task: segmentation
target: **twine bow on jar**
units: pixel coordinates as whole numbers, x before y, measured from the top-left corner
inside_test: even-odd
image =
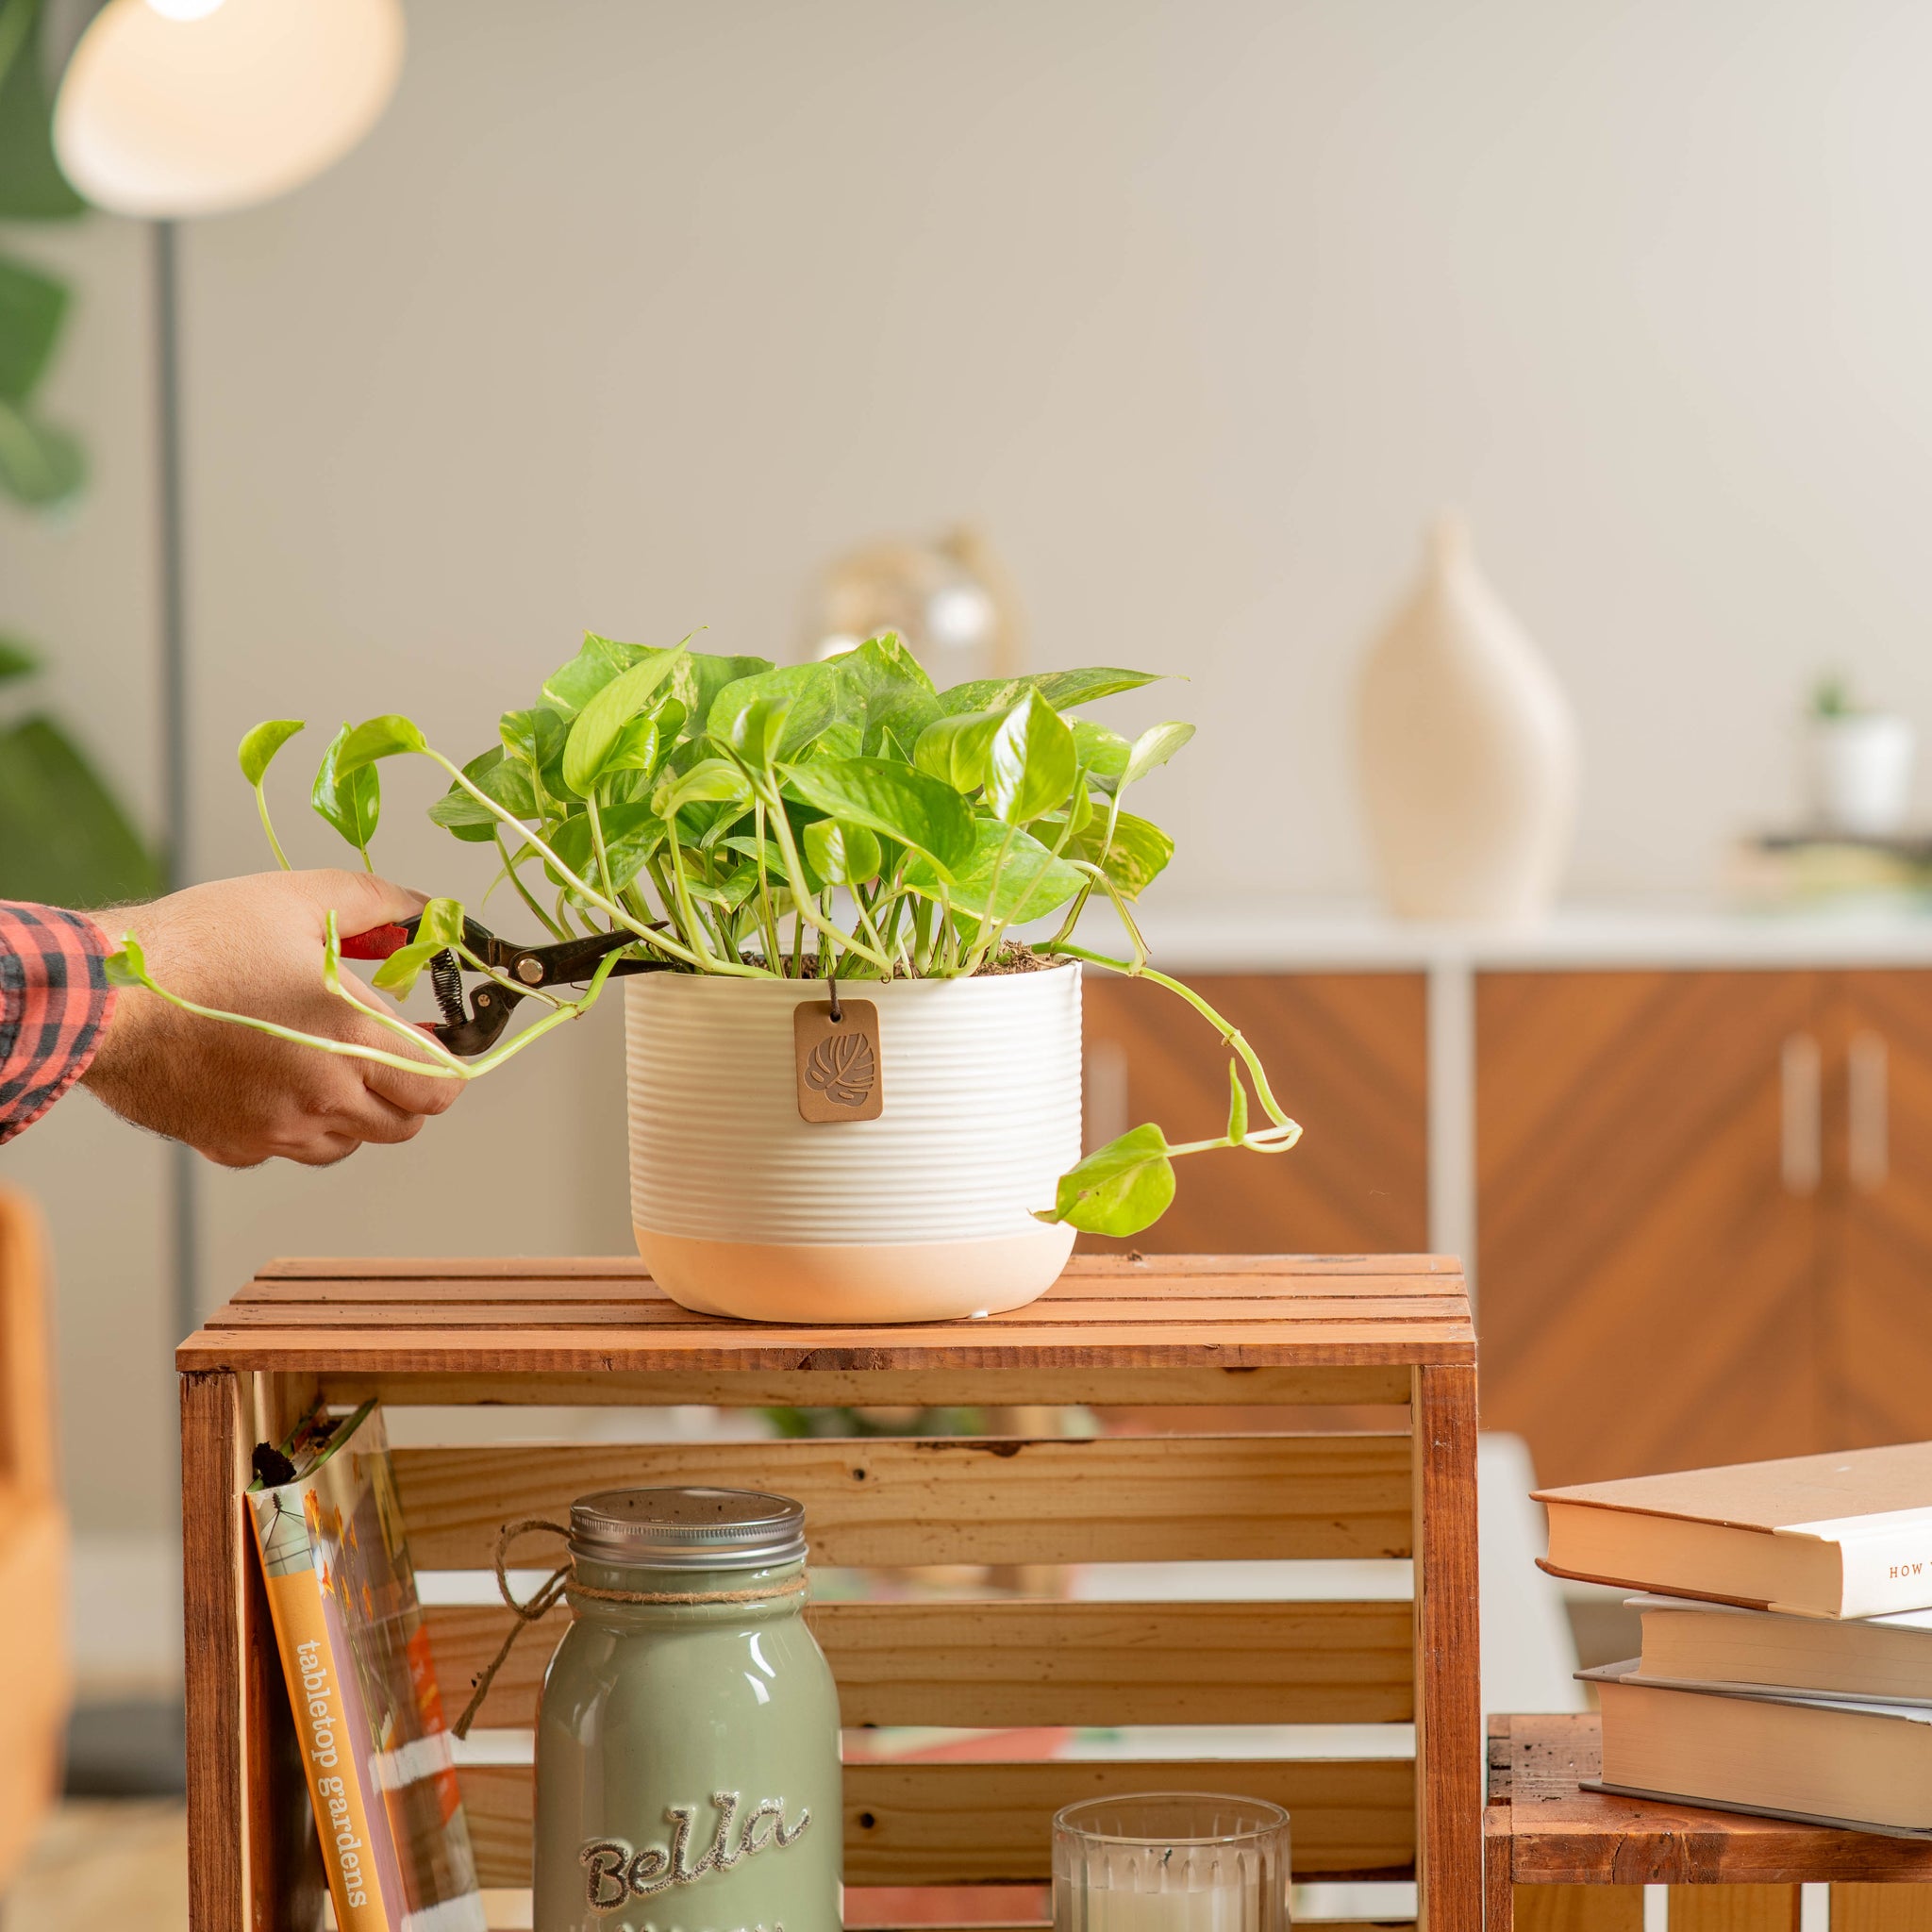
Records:
[[[554,1535],[569,1542],[571,1532],[567,1526],[545,1519],[525,1519],[501,1526],[496,1541],[494,1568],[499,1592],[515,1619],[495,1657],[477,1676],[472,1695],[452,1729],[456,1739],[465,1738],[496,1676],[525,1628],[541,1621],[568,1594],[598,1602],[650,1606],[689,1606],[756,1603],[808,1593],[810,1583],[804,1571],[783,1579],[729,1591],[625,1591],[595,1586],[575,1578],[575,1558],[569,1555],[528,1600],[518,1600],[509,1583],[507,1563],[509,1547],[520,1536],[536,1531]]]

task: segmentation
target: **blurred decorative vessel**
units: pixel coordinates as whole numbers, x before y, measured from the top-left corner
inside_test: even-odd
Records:
[[[883,632],[896,631],[941,688],[971,680],[1014,676],[1024,668],[1024,636],[1017,596],[981,531],[962,525],[931,541],[881,541],[845,554],[827,565],[811,592],[805,627],[806,655],[823,659]]]
[[[1385,892],[1395,913],[1407,918],[1525,923],[1544,912],[1554,898],[1568,850],[1578,779],[1578,741],[1568,701],[1548,664],[1477,569],[1461,521],[1444,516],[1432,534],[1420,580],[1370,649],[1357,691],[1357,742],[1362,798]]]

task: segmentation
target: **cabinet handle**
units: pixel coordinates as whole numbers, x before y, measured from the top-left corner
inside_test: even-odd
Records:
[[[1874,1032],[1865,1031],[1853,1036],[1848,1051],[1848,1091],[1849,1105],[1847,1165],[1852,1184],[1862,1192],[1873,1193],[1883,1188],[1889,1177],[1889,1058],[1885,1038]]]
[[[1815,1038],[1807,1033],[1794,1033],[1787,1037],[1781,1051],[1781,1174],[1786,1192],[1799,1196],[1810,1195],[1818,1188],[1822,1172],[1821,1053]]]

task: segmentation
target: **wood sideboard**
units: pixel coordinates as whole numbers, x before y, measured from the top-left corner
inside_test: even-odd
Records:
[[[1557,1482],[1932,1436],[1932,921],[1918,963],[1832,963],[1827,935],[1809,960],[1789,928],[1773,935],[1787,958],[1727,959],[1601,965],[1508,956],[1460,959],[1468,1011],[1469,1245],[1482,1357],[1482,1424],[1527,1438],[1541,1480]],[[1425,958],[1414,965],[1185,971],[1185,977],[1249,1035],[1306,1139],[1278,1160],[1215,1153],[1183,1162],[1174,1208],[1133,1245],[1146,1252],[1400,1251],[1444,1244],[1441,1178],[1441,1108],[1431,1106],[1431,1023],[1441,1011]],[[1092,974],[1087,988],[1090,1139],[1153,1118],[1181,1136],[1213,1134],[1224,1117],[1227,1057],[1214,1036],[1158,989]]]

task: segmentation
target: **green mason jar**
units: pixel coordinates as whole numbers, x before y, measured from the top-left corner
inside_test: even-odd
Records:
[[[838,1695],[829,1669],[804,1619],[806,1545],[800,1503],[752,1491],[690,1488],[604,1491],[576,1501],[571,1513],[569,1601],[575,1615],[549,1666],[541,1699],[536,1742],[535,1932],[841,1932],[841,1818]]]

